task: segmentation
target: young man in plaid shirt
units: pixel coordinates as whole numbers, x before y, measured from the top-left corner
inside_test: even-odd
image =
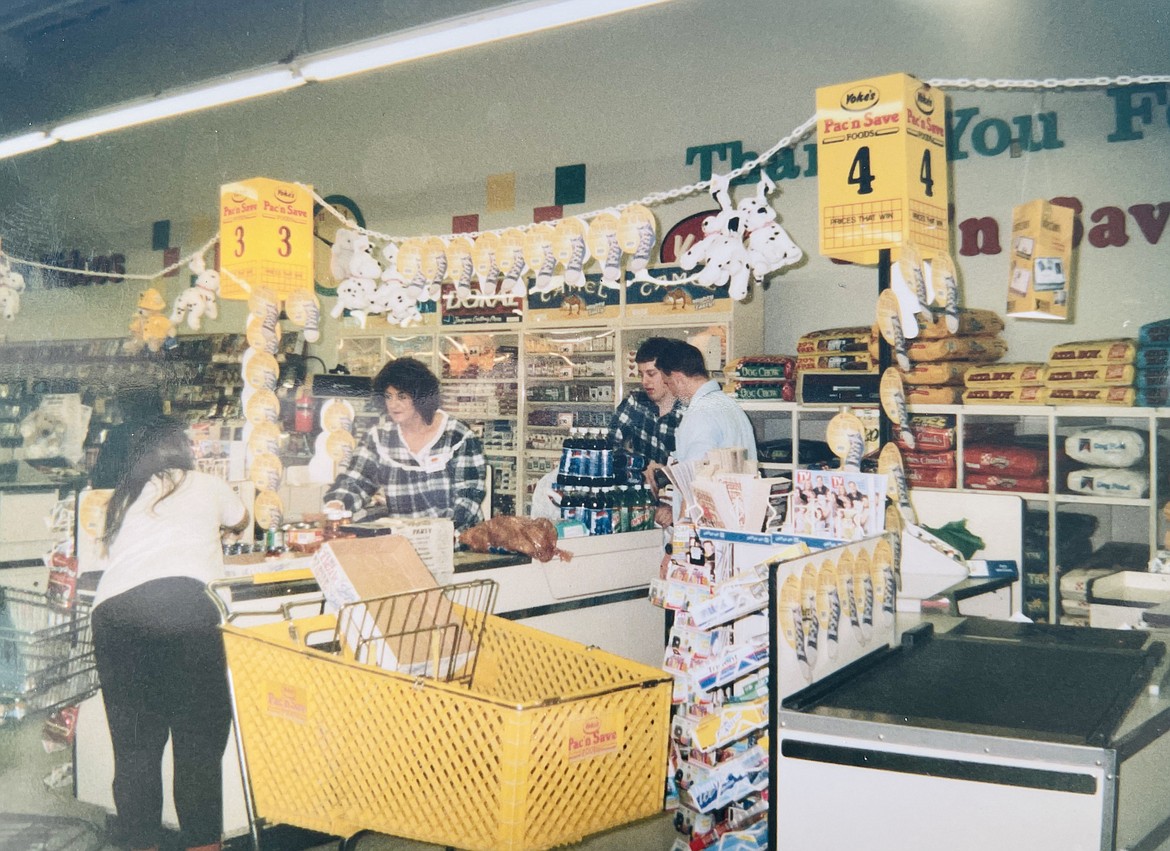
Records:
[[[675,447],[675,431],[682,417],[683,405],[666,386],[663,376],[657,367],[657,357],[671,341],[661,337],[650,337],[640,345],[635,355],[635,360],[641,381],[641,388],[633,393],[620,404],[609,423],[609,441],[612,446],[626,449],[633,454],[645,456],[647,463],[646,481],[654,488],[653,472],[664,464]]]

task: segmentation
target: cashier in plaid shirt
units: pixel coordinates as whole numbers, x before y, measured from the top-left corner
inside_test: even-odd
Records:
[[[647,465],[645,477],[652,489],[657,490],[654,479],[654,471],[663,465],[675,447],[675,431],[682,417],[683,405],[666,386],[663,375],[657,368],[657,358],[670,341],[662,337],[650,337],[640,345],[634,357],[642,386],[620,404],[609,423],[609,441],[611,445],[645,457]]]
[[[369,429],[344,468],[325,495],[324,509],[352,510],[355,519],[371,519],[379,516],[452,518],[456,536],[483,520],[481,503],[485,495],[486,464],[481,441],[467,426],[440,409],[440,382],[424,364],[410,357],[389,361],[373,379],[373,394],[384,399],[386,417]]]

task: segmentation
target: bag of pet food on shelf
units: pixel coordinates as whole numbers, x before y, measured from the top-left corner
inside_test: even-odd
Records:
[[[1049,366],[1104,363],[1113,364],[1132,364],[1136,356],[1137,347],[1134,339],[1118,338],[1095,341],[1077,341],[1055,345],[1049,354]]]
[[[1124,468],[1132,466],[1143,460],[1146,454],[1146,437],[1142,433],[1132,429],[1118,428],[1085,428],[1077,430],[1066,436],[1064,443],[1065,454],[1074,461],[1091,466],[1112,467]]]
[[[945,361],[943,362],[923,362],[913,364],[910,370],[901,372],[903,383],[917,385],[953,386],[962,385],[968,365],[962,362]]]
[[[1131,387],[1054,387],[1047,388],[1048,405],[1092,405],[1133,406],[1137,397],[1137,391]]]
[[[1026,477],[1019,477],[996,473],[965,473],[964,478],[964,487],[975,490],[1002,491],[1011,491],[1031,493],[1046,493],[1048,488],[1048,480],[1046,476]]]
[[[1023,363],[998,363],[983,365],[968,366],[964,368],[963,382],[968,389],[993,387],[998,388],[1016,388],[1024,386],[1043,385],[1048,366],[1042,363],[1021,362]]]
[[[992,336],[1000,333],[1005,327],[1004,320],[993,311],[982,309],[960,309],[958,313],[958,329],[953,334],[948,331],[945,317],[941,317],[925,322],[920,322],[917,339],[929,340],[953,336]]]
[[[1014,477],[1045,477],[1048,470],[1048,451],[1046,447],[1037,447],[974,443],[966,445],[964,449],[964,468],[969,473],[994,473]]]
[[[1042,405],[1048,402],[1049,390],[1043,386],[1035,385],[1024,385],[1015,387],[968,387],[962,394],[962,400],[964,404],[1031,404]]]

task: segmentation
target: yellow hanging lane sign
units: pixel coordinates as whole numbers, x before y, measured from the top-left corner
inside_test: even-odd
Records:
[[[273,291],[282,299],[296,290],[313,290],[313,198],[311,188],[292,183],[265,178],[254,178],[223,185],[220,190],[220,262],[222,298],[241,300],[248,298],[248,292],[232,276],[242,279],[252,288],[264,287]]]
[[[858,263],[877,263],[879,249],[895,249],[908,240],[916,244],[926,259],[949,249],[945,111],[945,94],[910,76],[900,73],[817,89],[816,95],[820,252],[826,256]]]

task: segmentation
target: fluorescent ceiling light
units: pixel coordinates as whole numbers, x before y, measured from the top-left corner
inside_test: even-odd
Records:
[[[666,0],[539,0],[535,2],[514,3],[483,12],[466,15],[433,24],[412,28],[384,37],[355,43],[345,47],[308,55],[297,63],[302,76],[309,80],[322,81],[411,61],[417,59],[597,18],[616,13],[666,2]]]
[[[66,122],[52,129],[50,134],[60,140],[71,141],[182,114],[293,88],[306,82],[289,68],[270,68],[241,75],[233,75],[192,88],[120,105],[75,121]]]
[[[59,140],[42,132],[38,131],[0,140],[0,159],[6,158],[42,148],[55,144]]]

